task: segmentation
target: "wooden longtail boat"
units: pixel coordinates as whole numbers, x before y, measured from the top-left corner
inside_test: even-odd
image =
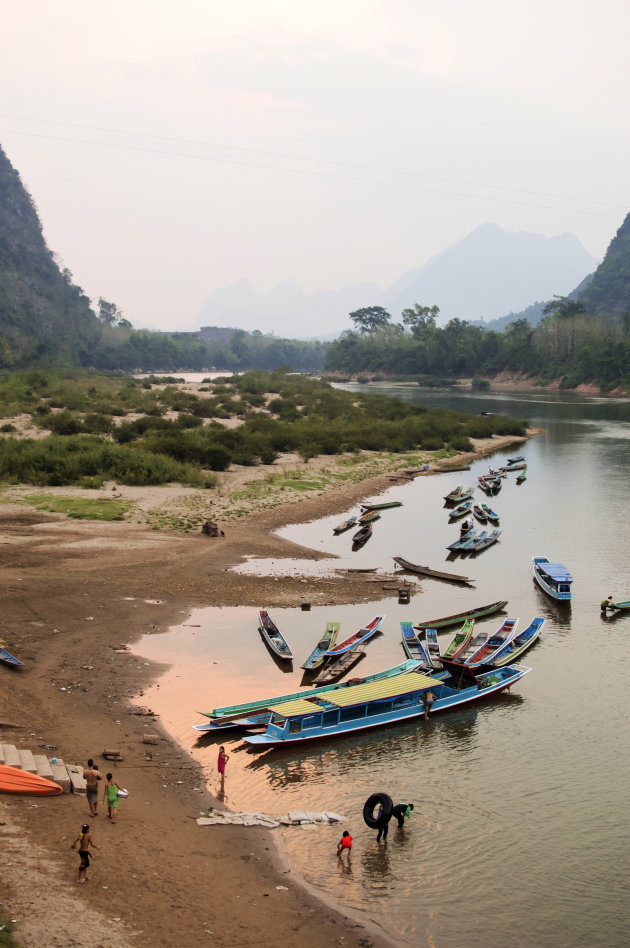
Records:
[[[361,503],[362,508],[368,511],[381,510],[393,508],[398,507],[403,505],[401,501],[390,501],[392,502],[377,503],[371,504]]]
[[[607,607],[608,609],[620,611],[630,611],[630,601],[625,601],[615,602],[609,601]]]
[[[497,542],[502,532],[500,529],[495,529],[484,537],[480,534],[472,543],[470,547],[470,553],[477,553],[488,548],[490,546]]]
[[[338,526],[333,529],[333,533],[336,535],[346,531],[350,529],[356,525],[357,521],[357,516],[352,516],[338,525]]]
[[[485,513],[488,521],[495,524],[499,524],[499,515],[495,512],[486,504],[480,504]]]
[[[546,557],[534,555],[532,559],[534,580],[544,592],[557,601],[569,601],[571,597],[571,591],[572,577],[564,565],[559,563],[550,563]]]
[[[483,530],[485,531],[480,531],[478,535],[474,537],[465,545],[464,549],[471,552],[475,551],[479,546],[487,537],[487,531]]]
[[[394,556],[393,559],[403,570],[432,578],[455,583],[466,584],[472,584],[474,580],[461,575],[443,571],[437,571],[424,566],[414,564],[400,556]]]
[[[464,539],[459,547],[459,551],[463,552],[467,552],[471,550],[478,537],[482,534],[476,535],[474,529],[465,539]]]
[[[525,460],[525,456],[521,455],[520,455],[513,458],[507,458],[507,463],[511,466],[517,463],[524,462]]]
[[[502,611],[507,604],[507,600],[503,600],[445,617],[429,620],[422,621],[415,624],[415,629],[426,630],[427,628],[438,629],[443,629],[454,625],[458,625],[468,619],[476,619],[492,615]]]
[[[371,537],[372,533],[372,526],[370,522],[364,525],[353,535],[352,540],[353,544],[360,545],[364,543]]]
[[[463,489],[463,486],[459,485],[446,495],[444,497],[445,502],[456,502]]]
[[[468,525],[466,529],[462,531],[458,540],[447,546],[447,550],[454,551],[461,550],[464,546],[464,544],[473,539],[475,535],[475,529],[474,525]]]
[[[340,627],[340,622],[329,622],[326,627],[325,633],[312,652],[301,667],[306,670],[314,670],[323,664],[325,652],[334,645],[337,639]]]
[[[326,658],[336,657],[366,641],[378,631],[385,617],[383,616],[376,616],[373,620],[334,648],[328,650],[324,653]]]
[[[358,521],[360,524],[364,524],[371,523],[376,520],[380,518],[380,513],[376,510],[368,510],[359,516]]]
[[[335,681],[357,664],[365,655],[365,649],[363,645],[351,649],[335,659],[327,663],[314,680],[315,683],[324,685]]]
[[[491,665],[498,667],[510,664],[524,654],[538,639],[542,631],[545,619],[541,617],[536,617],[524,631],[516,635],[492,656]]]
[[[524,468],[519,474],[516,479],[516,483],[520,485],[521,484],[525,481],[527,476],[527,472]]]
[[[243,739],[249,744],[260,749],[281,745],[302,743],[409,720],[425,715],[425,696],[431,691],[434,700],[431,706],[430,717],[438,712],[469,703],[510,687],[532,669],[521,666],[511,666],[493,670],[460,688],[452,678],[439,678],[413,673],[385,681],[353,686],[341,691],[308,699],[301,699],[271,708],[272,716],[265,733],[248,735]]]
[[[500,628],[486,640],[486,641],[470,658],[465,664],[469,668],[479,668],[484,665],[492,663],[494,658],[498,653],[515,635],[519,619],[507,618],[503,622]]]
[[[462,650],[467,647],[472,637],[475,623],[475,618],[469,618],[464,621],[463,626],[451,641],[443,653],[442,658],[451,659],[459,655]]]
[[[452,521],[468,514],[471,512],[473,504],[472,505],[472,500],[468,500],[463,503],[449,512],[449,519]]]
[[[1,662],[11,667],[15,668],[24,666],[24,662],[10,654],[4,646],[0,646],[0,662]]]
[[[259,630],[263,638],[273,652],[279,657],[286,660],[292,660],[293,656],[290,648],[284,637],[280,632],[266,610],[261,610],[259,613]]]
[[[429,656],[432,666],[438,670],[442,668],[440,647],[438,637],[437,630],[429,628],[425,630],[425,646]]]
[[[401,621],[402,644],[405,651],[409,658],[419,662],[427,669],[432,669],[432,664],[428,652],[414,630],[411,622],[407,621]]]
[[[198,712],[210,720],[206,723],[192,726],[195,730],[204,732],[227,726],[232,727],[237,726],[236,721],[250,715],[257,715],[267,710],[270,706],[284,703],[308,696],[323,694],[329,691],[347,687],[351,683],[344,682],[320,687],[316,687],[308,691],[303,690],[298,692],[260,699],[237,705],[219,707],[210,712]],[[419,667],[418,663],[414,660],[408,660],[397,665],[364,677],[360,681],[365,682],[381,680],[413,671]]]
[[[526,467],[526,463],[523,458],[523,460],[510,463],[508,467],[504,467],[502,470],[506,472],[525,469]]]
[[[480,522],[484,524],[487,523],[487,515],[484,510],[482,505],[473,505],[473,516]]]
[[[444,668],[453,671],[461,671],[462,667],[467,665],[477,651],[479,651],[489,638],[491,633],[488,631],[479,631],[469,639],[469,642],[454,655],[449,657],[445,652],[442,656],[442,663]]]

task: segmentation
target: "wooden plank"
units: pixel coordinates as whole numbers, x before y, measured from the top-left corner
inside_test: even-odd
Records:
[[[2,748],[4,756],[4,764],[7,766],[13,767],[21,769],[21,763],[17,749],[14,745],[2,744]]]
[[[37,769],[32,752],[27,749],[18,749],[18,757],[19,755],[22,770],[29,773],[35,774],[37,773]]]
[[[66,769],[70,780],[70,784],[71,792],[79,794],[85,794],[87,786],[86,782],[83,776],[83,768],[79,765],[66,765]]]
[[[37,774],[45,779],[54,780],[53,771],[49,762],[45,755],[39,755],[35,754],[33,757],[37,770]]]

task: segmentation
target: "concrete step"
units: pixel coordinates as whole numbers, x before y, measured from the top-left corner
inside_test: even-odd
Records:
[[[85,780],[83,777],[83,768],[79,765],[66,765],[66,769],[70,780],[71,788],[71,792],[81,794],[86,794],[87,785]]]
[[[18,755],[20,759],[21,769],[26,772],[33,774],[37,774],[37,766],[35,762],[33,754],[30,750],[24,749],[18,749]]]
[[[21,769],[21,763],[17,748],[13,745],[1,744],[4,758],[4,765]]]
[[[45,755],[39,755],[35,754],[33,756],[35,764],[37,768],[37,774],[45,779],[54,780],[53,771],[51,765]]]
[[[59,784],[65,792],[70,792],[71,782],[66,767],[61,759],[57,759],[57,764],[50,761],[50,765],[53,775],[52,779],[53,779],[55,783]]]

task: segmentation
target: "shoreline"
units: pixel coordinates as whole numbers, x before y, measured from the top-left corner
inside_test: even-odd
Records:
[[[41,743],[56,745],[55,753],[71,763],[84,763],[89,756],[131,791],[114,828],[101,813],[91,826],[98,845],[104,847],[95,860],[93,886],[75,888],[76,855],[67,848],[89,813],[84,797],[68,794],[33,805],[33,798],[1,797],[26,851],[35,838],[61,873],[58,884],[79,908],[89,905],[100,921],[68,932],[65,916],[48,907],[43,918],[36,893],[49,885],[48,874],[35,859],[27,877],[6,865],[0,871],[12,917],[20,919],[15,935],[24,945],[40,943],[43,930],[49,946],[90,946],[112,919],[122,919],[133,946],[160,946],[184,941],[232,946],[253,941],[270,946],[299,937],[304,948],[336,944],[359,946],[393,944],[369,918],[356,918],[312,890],[293,867],[284,868],[275,852],[279,842],[262,829],[205,830],[196,826],[195,816],[219,802],[208,791],[204,771],[163,728],[160,721],[138,709],[148,682],[158,682],[164,667],[146,664],[131,650],[115,648],[139,643],[141,635],[178,624],[197,606],[236,605],[270,598],[268,579],[229,571],[248,554],[319,559],[325,554],[294,545],[272,533],[282,526],[336,513],[392,485],[391,470],[361,481],[353,481],[226,522],[225,538],[158,532],[140,524],[79,521],[23,506],[5,505],[0,511],[0,571],[6,590],[4,633],[11,650],[27,663],[21,674],[2,669],[8,695],[0,716],[0,740],[37,751]],[[322,585],[318,604],[349,603],[379,595],[365,577],[353,574]],[[299,577],[283,577],[274,587],[271,606],[298,606],[305,590]],[[487,439],[473,454],[440,462],[443,470],[528,439],[513,437]],[[122,751],[124,762],[111,765],[101,759],[101,749],[114,746]],[[146,731],[160,735],[158,745],[142,744]]]

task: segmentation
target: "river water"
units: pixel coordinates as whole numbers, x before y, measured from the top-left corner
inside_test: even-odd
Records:
[[[292,808],[341,812],[354,839],[351,868],[339,866],[335,853],[340,828],[317,826],[273,831],[286,855],[325,897],[364,913],[404,943],[452,948],[493,945],[591,948],[626,944],[630,900],[627,807],[630,778],[630,730],[627,724],[630,616],[604,620],[598,610],[602,598],[630,599],[627,544],[630,402],[557,395],[487,396],[428,394],[414,386],[378,387],[378,391],[476,413],[482,410],[502,412],[546,429],[523,448],[494,455],[493,467],[515,452],[527,455],[527,482],[517,487],[513,474],[490,504],[501,516],[501,541],[478,556],[447,565],[445,548],[458,531],[448,523],[442,497],[457,484],[472,485],[490,462],[478,460],[470,471],[422,478],[390,489],[382,499],[402,500],[405,506],[384,511],[363,551],[352,553],[349,533],[333,538],[332,528],[342,515],[284,529],[282,535],[340,558],[335,564],[393,569],[392,555],[471,576],[475,588],[458,588],[428,579],[415,585],[411,605],[399,605],[394,592],[382,589],[382,600],[334,608],[317,607],[315,590],[305,580],[304,599],[313,603],[311,611],[272,609],[297,658],[291,671],[276,666],[257,633],[257,610],[268,603],[246,602],[239,609],[199,609],[168,634],[146,637],[138,648],[146,659],[172,665],[143,699],[202,764],[210,786],[217,793],[217,739],[195,737],[196,711],[300,689],[301,665],[329,620],[340,620],[342,638],[384,612],[383,634],[370,645],[356,673],[365,674],[403,661],[399,621],[431,619],[499,599],[508,599],[507,612],[525,627],[536,614],[547,618],[541,640],[522,661],[534,669],[509,693],[440,717],[295,749],[254,752],[237,737],[221,736],[230,757],[223,794],[230,807],[282,813]],[[369,794],[380,789],[416,808],[402,831],[392,824],[386,846],[362,823],[362,805]],[[572,605],[558,606],[535,586],[530,576],[533,553],[564,563],[574,577]],[[247,567],[270,575],[270,586],[296,562],[249,563]]]

